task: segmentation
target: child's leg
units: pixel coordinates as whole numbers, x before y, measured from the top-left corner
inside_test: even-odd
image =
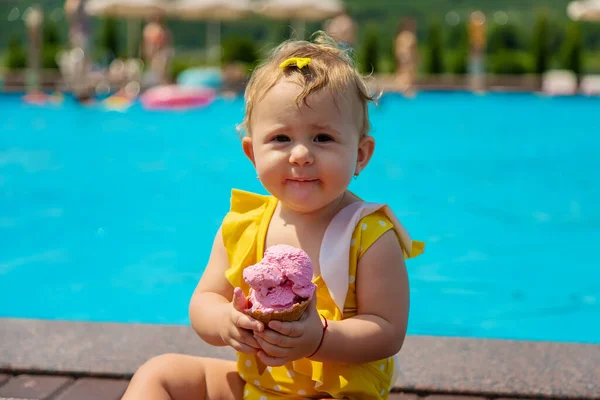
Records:
[[[140,367],[133,377],[124,395],[123,400],[132,400],[136,399],[145,400],[189,400],[214,399],[241,400],[243,396],[243,390],[245,383],[238,375],[235,362],[226,360],[196,357],[176,354],[167,354],[152,358]]]

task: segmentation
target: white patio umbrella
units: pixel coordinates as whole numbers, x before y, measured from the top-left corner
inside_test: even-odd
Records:
[[[95,16],[141,19],[147,19],[160,14],[166,15],[171,11],[172,3],[166,0],[88,0],[84,10],[90,15]]]
[[[335,16],[344,12],[344,3],[340,0],[257,0],[255,3],[255,11],[259,14],[274,19],[289,19],[294,21],[294,33],[299,38],[303,38],[305,33],[305,21],[321,21]]]
[[[567,13],[570,18],[574,20],[591,21],[600,21],[600,0],[581,0],[577,1],[573,1],[567,5]]]
[[[207,36],[209,61],[216,64],[220,63],[221,51],[221,22],[239,20],[249,16],[253,11],[250,0],[178,0],[175,4],[172,10],[172,15],[178,18],[188,20],[207,21]]]
[[[173,14],[179,18],[196,20],[211,19],[223,21],[228,21],[241,19],[249,15],[252,11],[250,0],[178,0],[174,5],[172,9]]]
[[[84,9],[88,15],[100,17],[111,17],[128,19],[128,55],[134,54],[135,34],[139,35],[139,21],[143,19],[149,19],[157,15],[168,15],[172,9],[172,2],[165,0],[88,0]],[[136,19],[138,23],[133,23]]]

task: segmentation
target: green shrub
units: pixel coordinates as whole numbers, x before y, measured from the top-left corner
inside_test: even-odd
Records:
[[[468,73],[468,67],[470,47],[468,33],[466,24],[462,23],[453,28],[454,34],[452,37],[454,42],[454,47],[456,50],[452,52],[453,54],[448,56],[449,62],[449,71],[453,74],[462,75]]]
[[[396,68],[396,63],[394,58],[387,56],[389,57],[382,57],[380,58],[378,63],[380,72],[386,74],[392,74],[395,72]]]
[[[469,52],[468,46],[467,48],[459,48],[453,55],[450,59],[451,61],[449,70],[453,74],[459,75],[463,75],[468,72]]]
[[[526,48],[527,37],[522,28],[514,23],[508,23],[504,25],[497,25],[493,24],[489,33],[489,38],[487,42],[487,50],[488,54],[494,54],[502,50],[525,50]]]
[[[58,47],[61,43],[60,37],[58,31],[56,24],[52,19],[46,18],[44,22],[43,29],[43,42],[45,46],[51,46]]]
[[[223,41],[222,46],[222,63],[227,64],[237,62],[245,63],[251,66],[252,68],[257,65],[259,58],[255,42],[250,37],[234,36],[230,36]]]
[[[549,51],[548,20],[545,14],[538,14],[534,28],[532,43],[533,63],[533,72],[539,75],[543,74],[548,69],[549,59]]]
[[[57,54],[60,50],[60,47],[56,45],[52,45],[48,44],[43,46],[42,53],[42,57],[41,62],[42,68],[47,69],[58,69],[58,65],[56,60]]]
[[[5,62],[6,68],[9,70],[24,69],[27,65],[27,58],[24,46],[23,46],[19,37],[15,35],[11,37],[8,43]]]
[[[585,60],[584,68],[583,69],[583,73],[590,74],[600,74],[600,55],[596,52],[585,52],[584,56]]]
[[[489,70],[494,74],[505,75],[518,75],[527,74],[532,72],[532,67],[531,54],[521,51],[499,50],[496,54],[489,56],[490,62],[490,66]]]
[[[438,20],[433,20],[429,27],[429,31],[427,40],[428,44],[427,48],[428,50],[427,64],[426,71],[430,74],[440,74],[444,72],[444,52],[442,39],[441,26]]]
[[[465,39],[468,43],[468,33],[466,25],[464,22],[461,22],[456,25],[451,26],[446,30],[445,39],[444,43],[446,48],[455,50],[463,46]]]
[[[371,25],[367,30],[361,47],[359,51],[358,65],[361,72],[366,74],[379,72],[379,33],[377,28]]]
[[[583,57],[582,56],[582,38],[579,23],[573,21],[568,24],[564,43],[560,56],[561,67],[573,71],[577,76],[579,80],[582,72]]]
[[[120,55],[119,39],[117,23],[115,19],[111,18],[108,18],[104,20],[100,37],[100,46],[105,53],[107,63],[110,63],[116,58]]]

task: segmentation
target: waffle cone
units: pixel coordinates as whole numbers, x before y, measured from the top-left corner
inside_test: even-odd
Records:
[[[310,299],[294,304],[291,309],[283,311],[276,311],[265,313],[259,310],[251,311],[246,309],[246,314],[262,322],[266,325],[273,320],[288,322],[298,321],[300,319],[310,303]],[[262,375],[267,366],[257,357],[257,366],[259,375]]]
[[[251,311],[247,309],[246,314],[262,322],[266,325],[272,320],[288,322],[298,321],[301,317],[307,308],[310,303],[310,300],[306,300],[299,303],[294,304],[292,308],[282,311],[276,311],[265,313],[259,310]]]

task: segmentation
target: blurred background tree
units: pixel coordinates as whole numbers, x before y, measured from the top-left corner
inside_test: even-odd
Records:
[[[533,64],[533,72],[539,76],[538,83],[538,88],[541,89],[542,83],[541,75],[546,72],[549,66],[550,51],[549,47],[548,24],[548,20],[545,13],[540,13],[537,17],[533,32],[532,48]]]
[[[426,60],[427,70],[426,68],[427,73],[434,75],[445,72],[443,42],[441,27],[441,22],[437,19],[433,19],[430,23],[427,39],[428,49]]]
[[[379,34],[379,30],[375,25],[370,25],[366,28],[366,32],[362,41],[362,45],[359,51],[359,60],[358,65],[360,71],[366,74],[375,73],[379,72]]]
[[[578,82],[579,82],[581,78],[583,61],[582,56],[582,40],[580,28],[580,24],[576,22],[571,22],[567,25],[567,29],[563,46],[560,56],[561,64],[562,68],[570,70],[576,74]]]

